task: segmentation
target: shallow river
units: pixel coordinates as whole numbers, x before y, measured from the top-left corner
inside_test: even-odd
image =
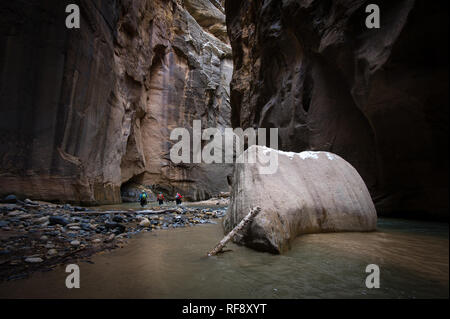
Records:
[[[99,254],[92,257],[93,264],[80,261],[81,285],[80,289],[66,289],[65,284],[65,268],[61,266],[50,272],[36,273],[29,278],[0,284],[0,297],[5,298],[220,298],[449,298],[449,249],[448,224],[387,219],[379,219],[377,233],[345,233],[305,235],[297,238],[291,250],[282,256],[256,252],[233,244],[227,245],[232,251],[213,257],[205,257],[206,253],[224,236],[220,223],[143,233],[134,237],[125,248]],[[377,264],[380,268],[380,289],[365,288],[365,269],[367,264]]]

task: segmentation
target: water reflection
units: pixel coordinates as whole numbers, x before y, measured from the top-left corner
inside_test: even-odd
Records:
[[[384,219],[380,219],[377,233],[338,233],[305,235],[296,239],[291,250],[282,256],[256,252],[233,244],[227,245],[232,251],[213,257],[206,257],[206,253],[224,236],[220,225],[207,225],[141,234],[133,239],[128,247],[94,256],[94,264],[81,263],[81,288],[69,290],[64,287],[65,273],[62,267],[47,273],[37,273],[30,279],[0,284],[0,297],[7,297],[162,298],[433,298],[437,297],[448,298],[448,225],[444,224]],[[366,276],[365,267],[371,263],[379,264],[381,271],[381,289],[367,289],[364,284]]]

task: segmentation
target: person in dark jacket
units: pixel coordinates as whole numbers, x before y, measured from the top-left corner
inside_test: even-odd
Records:
[[[160,192],[157,196],[157,200],[160,206],[161,204],[162,206],[164,199],[164,195],[161,193]]]

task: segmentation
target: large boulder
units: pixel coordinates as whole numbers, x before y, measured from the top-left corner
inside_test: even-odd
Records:
[[[237,225],[253,206],[261,206],[261,212],[257,215],[248,229],[235,237],[233,241],[255,249],[275,253],[280,253],[290,248],[291,241],[301,234],[327,232],[350,231],[372,231],[376,229],[377,215],[372,199],[364,182],[356,170],[346,161],[337,155],[327,152],[313,152],[307,151],[299,153],[283,152],[260,146],[253,146],[243,154],[245,155],[250,149],[255,148],[258,160],[253,164],[246,163],[236,164],[233,179],[233,185],[230,205],[224,221],[224,226],[226,233]],[[267,155],[275,151],[278,158],[278,167],[274,174],[259,174],[263,166],[261,157],[263,153]]]

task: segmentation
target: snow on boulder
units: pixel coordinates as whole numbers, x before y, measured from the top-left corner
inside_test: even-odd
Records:
[[[325,152],[313,152],[309,151],[298,153],[279,151],[262,146],[252,146],[242,155],[247,156],[249,151],[255,151],[257,160],[253,164],[247,163],[239,163],[235,165],[230,205],[223,222],[225,231],[230,232],[250,210],[254,206],[261,206],[261,212],[256,216],[248,230],[234,237],[234,241],[258,250],[279,253],[288,250],[293,239],[302,234],[325,232],[360,231],[372,231],[376,229],[377,215],[372,199],[364,182],[356,170],[347,162],[336,154]],[[267,155],[277,159],[277,168],[273,174],[261,174],[262,170],[267,162]]]

